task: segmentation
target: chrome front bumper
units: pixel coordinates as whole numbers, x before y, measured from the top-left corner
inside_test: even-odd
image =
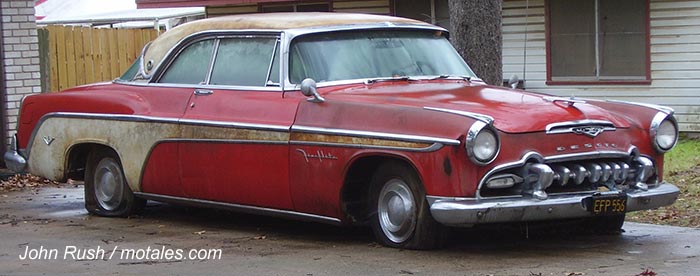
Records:
[[[584,195],[550,195],[548,199],[540,200],[528,198],[494,199],[479,199],[440,197],[427,196],[433,218],[440,223],[452,226],[470,226],[476,224],[548,220],[589,217],[594,215],[586,210],[583,204],[583,199],[592,195],[586,194]],[[672,204],[678,198],[679,190],[675,185],[667,183],[661,183],[658,187],[650,188],[646,191],[640,190],[628,192],[626,212],[636,211],[656,208]]]
[[[19,153],[17,149],[17,140],[16,135],[13,138],[10,148],[4,155],[4,161],[7,168],[15,172],[24,172],[27,166],[27,162],[26,158]]]

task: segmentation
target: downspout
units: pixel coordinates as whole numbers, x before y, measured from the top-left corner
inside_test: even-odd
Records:
[[[7,118],[8,115],[7,110],[7,93],[5,84],[6,84],[4,67],[5,69],[4,44],[3,46],[4,35],[0,37],[0,62],[1,60],[0,69],[0,102],[3,104],[0,104],[0,116],[3,116],[0,120],[1,124],[0,129],[0,137],[7,148],[8,139],[7,136]],[[3,25],[0,21],[0,32],[4,33]],[[0,160],[0,165],[5,168],[4,160]],[[2,18],[2,9],[0,9],[0,18]]]

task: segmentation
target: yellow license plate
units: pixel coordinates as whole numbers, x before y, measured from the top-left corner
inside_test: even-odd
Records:
[[[584,199],[584,205],[588,211],[596,215],[613,215],[624,214],[626,211],[627,198],[626,194],[615,194],[613,195],[595,195]]]

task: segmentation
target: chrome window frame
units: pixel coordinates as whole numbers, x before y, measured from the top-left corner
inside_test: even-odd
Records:
[[[442,32],[445,38],[449,39],[449,32],[444,28],[432,25],[412,24],[396,24],[389,22],[364,24],[363,23],[320,27],[296,28],[283,30],[279,29],[256,29],[234,30],[210,30],[193,33],[180,40],[167,52],[160,63],[156,64],[151,74],[147,76],[147,81],[139,81],[135,79],[130,81],[113,81],[121,84],[141,86],[173,87],[178,88],[199,88],[233,90],[243,90],[277,92],[291,92],[300,91],[300,84],[292,84],[289,79],[289,48],[295,38],[306,35],[342,31],[365,30],[416,30]],[[276,37],[279,41],[275,50],[279,57],[279,86],[235,86],[200,84],[175,84],[158,82],[163,74],[172,63],[177,55],[189,45],[200,40],[211,39],[218,39],[230,37],[246,37]],[[318,83],[318,87],[324,87],[349,84],[366,83],[368,78],[332,81]],[[467,62],[462,59],[463,63],[471,70]],[[141,56],[147,51],[145,46]],[[473,81],[481,81],[476,76]],[[208,78],[212,74],[209,71]]]

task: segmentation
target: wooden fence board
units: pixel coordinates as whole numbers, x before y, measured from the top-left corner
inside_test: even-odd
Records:
[[[71,30],[66,30],[64,33],[65,37],[66,47],[66,58],[65,60],[67,72],[67,82],[65,87],[71,87],[75,86],[76,82],[76,60],[75,53],[74,42],[73,38],[75,33]]]
[[[83,47],[83,42],[84,36],[83,32],[86,30],[83,28],[78,28],[79,32],[75,32],[73,37],[75,53],[75,70],[76,74],[75,85],[86,83],[86,79],[85,74],[86,74],[85,61],[85,53]]]
[[[115,79],[128,69],[133,62],[139,55],[144,45],[157,37],[157,32],[152,29],[99,29],[84,27],[59,26],[51,25],[39,31],[45,32],[46,39],[40,39],[40,51],[49,65],[42,77],[47,87],[43,90],[57,91],[79,85]]]
[[[57,87],[58,90],[62,90],[66,88],[68,82],[67,75],[68,77],[67,62],[66,46],[65,39],[65,28],[56,28],[55,31],[57,32],[55,44],[57,49],[56,57],[57,75],[59,81]]]

